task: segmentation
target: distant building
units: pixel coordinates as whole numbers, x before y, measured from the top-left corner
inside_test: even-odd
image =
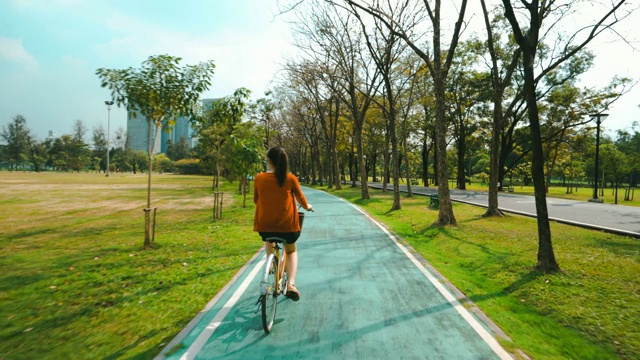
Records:
[[[151,141],[154,145],[154,154],[161,153],[166,153],[168,148],[169,143],[177,143],[181,137],[185,137],[191,149],[193,146],[192,135],[193,131],[191,127],[189,119],[182,117],[178,117],[173,127],[169,128],[166,125],[166,121],[163,122],[163,126],[158,138],[155,137],[155,125],[151,130]],[[127,132],[131,140],[131,148],[135,150],[140,150],[147,151],[148,147],[147,139],[148,125],[147,119],[141,116],[135,117],[129,116],[127,122]]]
[[[130,113],[127,120],[127,133],[131,141],[130,145],[133,150],[140,150],[147,151],[148,149],[147,135],[148,131],[148,122],[146,118],[142,116],[133,117]],[[161,138],[155,139],[155,126],[152,126],[151,133],[151,143],[154,144],[154,154],[159,153],[161,148],[160,143]]]
[[[57,138],[57,132],[53,130],[49,130],[48,132],[48,136],[47,139],[53,139]]]
[[[202,111],[205,115],[207,111],[211,110],[212,106],[214,102],[220,100],[220,98],[211,98],[207,99],[202,99]],[[193,140],[193,146],[197,146],[198,139],[196,135],[194,133]]]
[[[202,108],[203,112],[207,112],[205,111],[210,110],[213,103],[214,102],[221,99],[217,98],[213,98],[211,99],[203,99],[202,102]]]
[[[197,145],[197,136],[194,131],[188,118],[179,116],[173,128],[167,130],[164,122],[159,138],[155,139],[155,128],[152,128],[151,138],[154,145],[155,153],[166,153],[169,142],[176,143],[183,137],[187,140],[190,149]],[[131,140],[131,149],[147,151],[147,132],[148,124],[145,117],[141,116],[135,117],[129,116],[127,122],[127,132]],[[205,112],[210,109],[213,103],[219,99],[202,99],[202,110]]]

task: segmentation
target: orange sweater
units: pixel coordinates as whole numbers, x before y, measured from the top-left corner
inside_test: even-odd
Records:
[[[297,207],[294,198],[306,209],[308,204],[297,179],[293,174],[288,174],[283,187],[279,187],[274,173],[263,172],[257,175],[254,182],[254,201],[256,208],[254,219],[254,231],[263,232],[298,232],[301,230],[298,217]]]

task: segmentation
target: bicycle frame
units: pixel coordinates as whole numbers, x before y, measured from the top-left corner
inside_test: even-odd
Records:
[[[287,289],[288,277],[285,269],[286,263],[286,251],[280,247],[279,243],[285,239],[275,238],[268,238],[267,241],[273,244],[273,253],[268,255],[264,268],[263,276],[260,285],[260,297],[258,301],[261,305],[262,311],[262,317],[263,327],[266,333],[271,332],[275,319],[277,304],[277,299],[279,295],[286,294]]]
[[[286,252],[283,247],[280,246],[280,242],[283,242],[284,240],[280,238],[267,238],[266,241],[273,244],[273,254],[276,258],[278,260],[278,264],[276,276],[276,283],[278,284],[278,288],[276,290],[278,295],[282,294],[286,294],[287,286],[286,288],[286,283],[288,279],[284,279],[287,256]]]
[[[262,320],[263,328],[266,333],[270,333],[273,327],[275,320],[277,305],[278,304],[277,297],[280,295],[286,295],[288,288],[288,274],[286,270],[287,256],[286,250],[284,244],[281,248],[281,243],[286,243],[285,239],[278,237],[269,237],[264,240],[271,244],[265,244],[266,249],[273,246],[273,252],[267,251],[267,256],[262,278],[260,285],[260,296],[258,300],[262,311]],[[302,227],[302,216],[299,212],[300,222]]]

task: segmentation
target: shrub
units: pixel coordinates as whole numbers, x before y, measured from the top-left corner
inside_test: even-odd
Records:
[[[164,153],[161,153],[154,156],[153,161],[153,169],[151,170],[154,170],[159,173],[172,172],[173,170],[174,164],[172,160],[167,157]]]
[[[177,161],[173,164],[174,166],[174,172],[180,174],[188,174],[186,175],[200,174],[201,170],[199,166],[201,160],[197,159],[182,159]]]

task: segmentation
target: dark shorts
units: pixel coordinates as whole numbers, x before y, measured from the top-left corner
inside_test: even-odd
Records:
[[[295,243],[298,239],[301,233],[299,232],[259,232],[260,236],[261,236],[263,241],[266,241],[266,238],[272,237],[276,237],[283,238],[286,242],[287,244],[291,244]]]

